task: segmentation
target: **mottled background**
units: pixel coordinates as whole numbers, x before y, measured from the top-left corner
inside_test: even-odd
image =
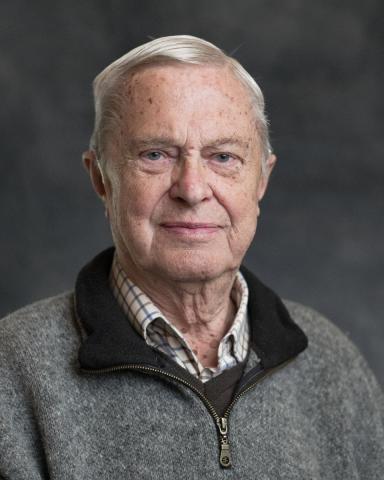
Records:
[[[80,161],[81,153],[86,148],[92,125],[91,81],[100,70],[114,59],[151,37],[184,33],[202,36],[235,55],[257,79],[265,92],[274,148],[279,160],[268,194],[262,205],[262,215],[258,233],[246,262],[262,279],[282,295],[311,305],[328,316],[358,344],[382,383],[384,383],[383,266],[384,161],[383,106],[384,2],[379,0],[317,1],[234,0],[154,1],[103,0],[29,1],[11,0],[0,3],[1,40],[0,73],[1,96],[0,193],[1,244],[0,315],[5,314],[27,303],[72,287],[78,269],[97,252],[111,242],[101,206],[94,196]]]

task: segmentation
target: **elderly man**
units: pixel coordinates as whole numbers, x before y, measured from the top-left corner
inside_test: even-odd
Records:
[[[188,35],[156,39],[127,53],[100,73],[94,83],[96,116],[91,148],[82,156],[96,192],[104,204],[116,248],[102,252],[80,271],[74,292],[39,302],[7,317],[0,324],[0,477],[4,479],[220,479],[383,479],[384,466],[382,400],[378,385],[355,347],[329,322],[308,308],[282,300],[240,264],[255,234],[260,203],[276,160],[270,149],[263,97],[257,84],[239,63],[206,41]]]

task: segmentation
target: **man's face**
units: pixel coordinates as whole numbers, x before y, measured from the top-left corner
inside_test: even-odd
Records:
[[[130,77],[123,92],[126,98],[120,133],[121,152],[107,158],[105,189],[105,199],[115,243],[121,262],[136,280],[146,275],[173,281],[197,281],[217,278],[227,272],[237,269],[255,233],[259,210],[258,203],[264,193],[267,181],[261,174],[261,150],[248,93],[239,81],[225,68],[201,66],[166,65],[141,69]]]

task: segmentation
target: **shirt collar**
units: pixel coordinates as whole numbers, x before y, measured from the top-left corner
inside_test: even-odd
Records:
[[[129,364],[141,364],[172,369],[170,363],[165,367],[165,359],[157,354],[140,339],[117,302],[109,286],[109,275],[115,248],[109,248],[98,255],[82,268],[77,277],[74,297],[76,318],[82,342],[79,352],[79,365],[84,370],[104,369]],[[291,359],[307,348],[308,342],[306,335],[294,322],[281,299],[270,289],[261,282],[249,271],[243,266],[241,270],[249,289],[248,311],[250,320],[250,347],[260,357],[262,367],[266,369],[276,367]]]
[[[231,293],[231,297],[236,307],[237,312],[231,327],[224,337],[220,345],[219,352],[219,358],[221,353],[220,349],[222,348],[224,342],[229,338],[232,342],[233,352],[238,362],[243,361],[244,359],[244,350],[247,352],[248,348],[249,328],[247,310],[249,293],[247,283],[239,270],[236,275],[233,287]],[[247,345],[243,344],[247,341]]]
[[[183,334],[173,325],[169,321],[142,290],[129,279],[122,267],[115,252],[112,264],[109,280],[111,288],[119,304],[123,309],[136,331],[147,341],[147,329],[154,321],[160,319],[180,337],[185,342]],[[224,347],[227,342],[231,342],[231,346],[235,357],[238,362],[243,361],[246,355],[248,348],[249,329],[247,311],[248,297],[249,295],[247,283],[241,273],[237,272],[231,294],[232,301],[234,302],[237,312],[231,327],[223,338],[220,343],[218,354],[219,358],[222,356]],[[194,356],[193,352],[190,353]]]

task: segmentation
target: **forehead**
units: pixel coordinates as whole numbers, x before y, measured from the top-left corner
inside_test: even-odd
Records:
[[[226,65],[204,65],[190,64],[178,62],[169,62],[167,63],[141,66],[128,75],[124,83],[124,89],[127,97],[150,90],[154,88],[164,93],[167,91],[171,94],[192,88],[197,85],[220,90],[224,93],[226,93],[241,97],[245,96],[250,100],[247,90],[243,84],[230,68]]]
[[[149,136],[159,132],[170,134],[182,133],[187,135],[186,130],[197,132],[210,138],[214,137],[216,133],[227,137],[242,134],[249,137],[250,131],[254,132],[255,122],[250,94],[246,88],[227,66],[208,66],[176,64],[142,67],[127,78],[123,87],[124,104],[123,117],[127,134],[134,135],[139,130],[142,135],[146,132]]]

